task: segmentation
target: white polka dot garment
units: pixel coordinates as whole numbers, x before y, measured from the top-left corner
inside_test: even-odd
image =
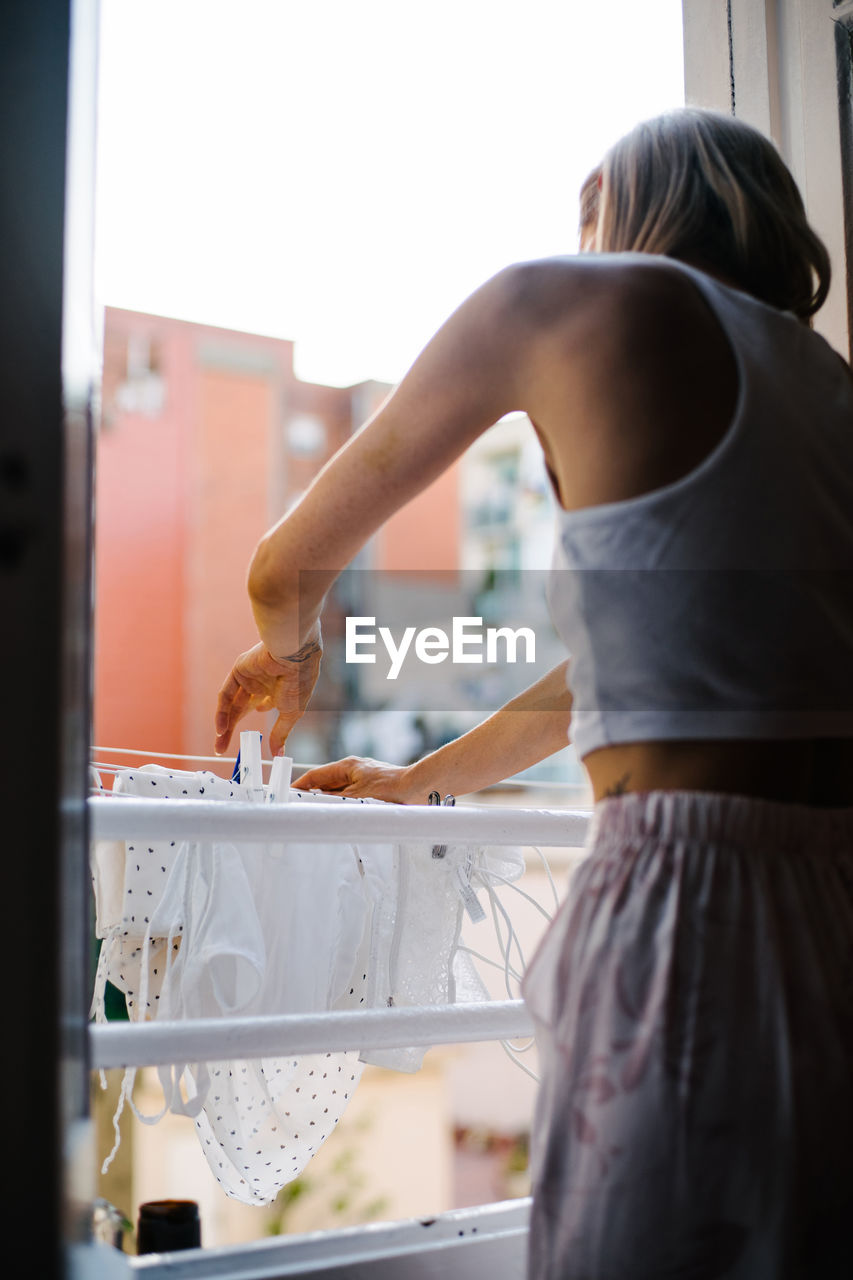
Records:
[[[485,853],[451,848],[438,860],[429,846],[216,843],[130,840],[93,845],[92,862],[97,934],[103,939],[92,1011],[103,1020],[106,981],[123,991],[131,1020],[265,1015],[393,1005],[444,1004],[459,998],[484,998],[484,989],[456,991],[463,898],[461,877],[488,863]],[[193,1116],[204,1155],[227,1195],[246,1203],[267,1204],[302,1170],[336,1126],[357,1085],[366,1061],[410,1072],[421,1065],[424,1049],[403,1049],[222,1062],[159,1070],[166,1101],[159,1115],[138,1117],[153,1124],[168,1110]],[[245,788],[207,773],[185,773],[148,765],[118,773],[113,792],[163,799],[241,800]],[[500,874],[513,878],[521,872],[521,855],[500,851]],[[291,792],[300,801],[359,803],[316,793]],[[131,1095],[134,1071],[127,1071],[120,1108]]]

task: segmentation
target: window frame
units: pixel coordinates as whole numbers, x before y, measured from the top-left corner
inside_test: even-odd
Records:
[[[23,469],[7,470],[5,481],[26,480],[14,493],[14,519],[3,532],[27,554],[5,566],[6,614],[16,620],[3,637],[8,668],[15,672],[39,669],[39,680],[9,680],[7,734],[16,754],[4,776],[8,843],[7,900],[16,903],[3,937],[8,974],[13,975],[6,1016],[19,1030],[13,1043],[25,1055],[6,1054],[7,1144],[20,1186],[38,1189],[16,1205],[16,1234],[38,1252],[41,1276],[65,1276],[76,1267],[70,1250],[87,1237],[83,1217],[94,1174],[86,1083],[88,916],[87,735],[91,686],[91,493],[92,421],[97,369],[90,271],[94,200],[94,69],[97,57],[97,0],[41,0],[40,5],[5,5],[0,18],[0,67],[15,114],[0,151],[7,188],[15,192],[16,217],[9,220],[1,297],[9,332],[31,337],[2,351],[5,419],[15,430],[6,457],[25,456]],[[776,141],[800,185],[810,216],[830,249],[836,282],[816,325],[840,352],[850,353],[853,330],[853,107],[851,101],[852,0],[683,0],[686,100],[732,112],[760,127]],[[38,766],[21,771],[22,758]]]

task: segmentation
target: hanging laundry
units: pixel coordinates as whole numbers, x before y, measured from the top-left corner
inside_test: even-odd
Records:
[[[450,847],[437,859],[428,845],[285,843],[129,839],[94,843],[91,857],[97,936],[102,939],[92,1010],[95,1020],[105,1021],[104,996],[107,981],[123,992],[131,1021],[257,1016],[393,1006],[438,1005],[488,997],[460,939],[464,909],[478,919],[476,888],[518,878],[524,868],[521,851]],[[302,1170],[339,1122],[367,1062],[407,1072],[419,1069],[425,1052],[422,1047],[175,1065],[159,1069],[165,1104],[159,1114],[144,1116],[133,1104],[134,1068],[126,1071],[118,1112],[127,1100],[142,1122],[155,1123],[168,1111],[192,1116],[208,1165],[228,1196],[249,1204],[267,1205]],[[156,799],[258,802],[257,778],[225,780],[209,772],[189,773],[150,764],[117,772],[112,788],[118,805],[126,795]],[[380,804],[288,789],[289,798],[307,803]],[[287,802],[282,805],[282,832],[286,832]]]

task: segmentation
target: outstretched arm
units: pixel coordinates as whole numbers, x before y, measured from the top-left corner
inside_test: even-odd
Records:
[[[216,751],[225,752],[237,722],[251,709],[275,709],[281,713],[268,741],[273,754],[281,750],[291,728],[302,713],[318,676],[320,651],[319,618],[325,596],[336,577],[387,518],[440,475],[488,427],[521,404],[526,350],[524,307],[519,305],[525,269],[507,268],[467,299],[434,336],[398,387],[375,414],[320,472],[299,503],[260,540],[249,569],[248,588],[260,641],[237,659],[219,694],[216,717]]]
[[[567,746],[572,698],[566,684],[567,659],[470,731],[413,764],[400,767],[354,756],[305,772],[293,786],[349,796],[371,798],[402,803],[427,803],[430,791],[466,795],[501,781]]]
[[[317,475],[298,505],[262,537],[250,564],[248,588],[260,637],[275,658],[292,653],[306,642],[319,615],[325,593],[338,574],[385,521],[450,466],[482,432],[507,413],[520,407],[524,352],[522,308],[518,306],[520,268],[507,268],[470,296],[433,337],[392,395]]]

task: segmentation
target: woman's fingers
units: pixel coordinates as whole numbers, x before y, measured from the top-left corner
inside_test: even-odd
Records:
[[[270,754],[280,754],[288,735],[303,713],[313,691],[318,675],[322,650],[318,642],[300,661],[277,660],[260,644],[240,655],[219,691],[214,721],[216,753],[223,754],[227,748],[236,725],[250,710],[280,712],[269,739]]]
[[[287,739],[294,725],[302,715],[301,711],[294,712],[282,712],[278,717],[272,729],[269,739],[269,748],[271,756],[275,756],[283,752]]]
[[[215,719],[215,750],[217,754],[223,754],[227,749],[235,722],[232,715],[233,699],[233,694],[224,686],[218,697]]]
[[[352,761],[342,760],[316,767],[307,771],[293,782],[293,786],[305,790],[319,790],[329,792],[338,792],[352,781]]]
[[[227,749],[235,726],[252,707],[253,696],[244,686],[236,674],[236,666],[220,689],[215,717],[215,749],[218,754],[223,754]]]
[[[231,709],[234,698],[240,687],[235,675],[233,667],[218,693],[215,717],[215,727],[217,738],[229,732]]]
[[[292,784],[296,787],[305,790],[315,790],[357,798],[369,798],[391,802],[410,803],[410,797],[405,787],[406,767],[385,763],[362,757],[348,757],[307,771]]]

